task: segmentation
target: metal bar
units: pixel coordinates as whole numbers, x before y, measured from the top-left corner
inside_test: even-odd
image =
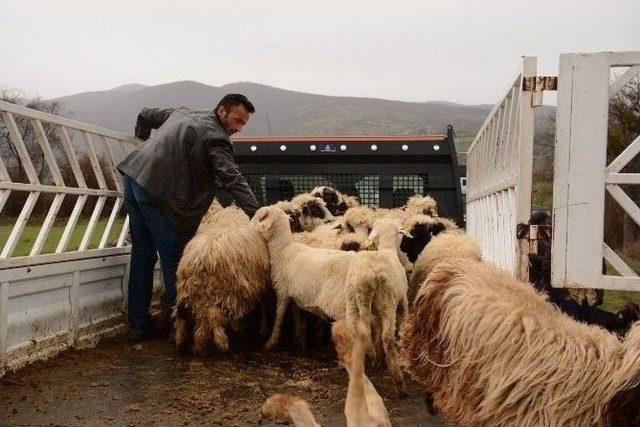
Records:
[[[86,132],[82,132],[83,138],[87,147],[89,155],[90,162],[92,166],[94,172],[97,179],[98,185],[100,189],[107,190],[106,184],[95,150],[95,148],[91,140],[89,133],[85,131]]]
[[[614,97],[622,88],[634,78],[640,74],[640,65],[636,65],[631,67],[621,76],[616,80],[610,88],[610,97]]]
[[[614,173],[618,172],[632,160],[640,153],[640,134],[636,139],[623,150],[623,152],[618,155],[617,158],[612,161],[606,169],[606,172],[610,173]]]
[[[88,259],[99,258],[107,258],[119,255],[128,255],[130,252],[130,247],[124,247],[122,248],[90,249],[82,252],[77,251],[53,254],[43,254],[32,257],[18,257],[7,260],[0,260],[0,269],[4,278],[11,280],[20,279],[24,279],[24,273],[19,270],[25,267],[44,266],[48,269],[48,273],[43,273],[43,275],[52,274],[51,269],[60,263],[71,261],[78,262]]]
[[[74,150],[71,144],[71,140],[66,127],[62,126],[58,129],[60,129],[61,142],[68,159],[78,186],[78,187],[83,188],[87,188],[85,180],[80,167]]]
[[[110,170],[110,174],[114,182],[115,188],[120,192],[124,191],[123,190],[122,186],[114,165],[114,157],[111,149],[106,138],[104,136],[100,136],[103,142],[107,149],[107,155],[106,160]]]
[[[80,245],[78,250],[82,251],[87,249],[94,231],[99,219],[99,217],[103,209],[107,197],[99,197],[96,204],[84,234]]]
[[[592,286],[602,289],[609,290],[632,291],[638,291],[638,287],[640,284],[640,279],[636,277],[624,277],[608,276],[604,275],[606,276],[602,276],[601,282]],[[571,287],[569,283],[566,287]]]
[[[624,276],[632,276],[630,277],[638,276],[626,263],[622,258],[621,258],[605,243],[603,243],[603,253],[605,260],[609,262],[617,272]]]
[[[2,212],[2,210],[5,204],[8,199],[11,192],[8,190],[0,190],[0,212]]]
[[[516,177],[512,176],[508,176],[504,181],[496,183],[492,186],[482,191],[477,194],[468,194],[467,202],[471,202],[478,199],[482,198],[499,191],[514,187],[516,186]]]
[[[34,243],[29,256],[34,256],[40,254],[55,220],[58,212],[64,199],[65,195],[63,194],[56,195]]]
[[[128,214],[126,217],[119,236],[118,239],[116,247],[124,247],[124,240],[125,240],[128,229],[129,219]]]
[[[32,118],[78,130],[108,137],[121,141],[131,142],[137,145],[140,141],[133,136],[92,125],[79,121],[61,117],[25,107],[4,101],[0,101],[0,111],[4,111],[27,117]]]
[[[87,195],[81,195],[77,199],[72,212],[66,225],[60,240],[56,249],[55,253],[59,254],[65,251],[80,215],[87,199]]]
[[[619,204],[627,214],[633,218],[636,224],[640,224],[640,209],[636,203],[617,185],[613,184],[609,184],[604,186],[611,195]]]
[[[122,193],[118,191],[105,189],[78,188],[70,187],[61,187],[38,184],[32,184],[9,182],[0,182],[0,190],[10,190],[38,192],[48,193],[85,195],[109,197],[121,197]]]
[[[80,319],[79,312],[80,306],[79,301],[80,273],[79,269],[73,272],[71,288],[69,290],[69,300],[71,311],[69,326],[69,330],[70,336],[74,343],[77,338],[78,334],[79,320]]]
[[[506,92],[499,100],[488,115],[488,119],[484,122],[477,134],[477,136],[481,135],[484,131],[494,114],[497,109],[500,105],[503,99],[506,98],[513,87],[520,87],[521,80],[522,74],[520,70],[519,70],[516,75],[511,84]],[[478,138],[476,137],[469,148],[468,152],[472,151]]]
[[[39,192],[31,192],[29,195],[21,211],[0,255],[0,259],[10,258],[18,242],[24,228],[36,203],[39,196]]]
[[[61,186],[65,185],[60,171],[51,147],[50,142],[47,137],[41,122],[36,119],[30,119],[30,122],[34,130],[36,137],[44,155],[44,159],[49,168],[56,185]]]
[[[30,183],[35,184],[39,184],[39,180],[32,162],[14,118],[10,113],[0,111],[0,114],[4,120],[10,135],[11,139],[20,159],[21,163]]]
[[[5,164],[3,159],[1,157],[0,159],[0,181],[5,181],[10,182],[11,178]]]
[[[605,184],[640,184],[640,173],[609,173],[605,175]]]
[[[105,248],[111,231],[118,213],[122,204],[122,198],[117,198],[114,203],[113,209],[112,210],[108,221],[99,244],[98,248],[101,249]]]

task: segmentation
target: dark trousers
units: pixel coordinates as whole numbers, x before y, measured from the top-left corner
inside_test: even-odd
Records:
[[[167,219],[152,202],[145,190],[132,179],[125,175],[123,179],[124,185],[124,196],[129,217],[129,227],[132,241],[131,260],[128,287],[128,305],[130,325],[135,328],[151,322],[149,311],[152,294],[154,268],[159,254],[168,307],[173,308],[176,298],[176,271],[185,243],[176,233]]]

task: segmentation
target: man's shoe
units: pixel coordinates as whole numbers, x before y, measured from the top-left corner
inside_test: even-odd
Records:
[[[155,339],[161,337],[163,334],[162,330],[156,328],[153,323],[149,323],[136,327],[130,327],[130,338],[134,341],[142,341]]]

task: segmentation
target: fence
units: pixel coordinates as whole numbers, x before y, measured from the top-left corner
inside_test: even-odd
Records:
[[[640,291],[640,278],[615,251],[605,243],[604,228],[606,191],[636,223],[640,225],[640,208],[619,185],[640,185],[640,174],[623,172],[623,168],[640,153],[640,135],[635,139],[620,155],[607,165],[608,112],[610,99],[632,79],[640,74],[640,52],[621,52],[617,53],[561,54],[559,64],[557,118],[553,204],[552,285],[556,287],[581,287]],[[614,276],[603,273],[603,258],[622,276]],[[612,69],[625,71],[612,80]]]
[[[480,243],[485,259],[524,280],[528,277],[528,262],[527,253],[521,249],[516,234],[518,224],[528,222],[531,206],[532,161],[534,128],[533,102],[533,92],[524,91],[524,78],[536,76],[536,57],[523,57],[520,73],[512,80],[505,94],[492,110],[469,148],[467,156],[467,232],[476,238]]]
[[[12,164],[7,154],[0,161],[0,209],[3,230],[9,231],[0,253],[0,372],[55,353],[71,346],[80,347],[91,343],[101,336],[122,329],[124,325],[123,307],[126,303],[128,268],[130,247],[125,245],[127,221],[123,211],[122,189],[114,167],[138,141],[133,137],[5,102],[0,102],[1,128],[7,138],[2,140],[2,152],[16,155]],[[7,214],[7,202],[13,197],[20,197],[21,209],[14,219]],[[48,195],[45,217],[32,217],[34,207],[44,195]],[[60,209],[66,199],[76,197],[68,218],[60,218]],[[85,230],[78,224],[84,209],[92,206]],[[50,233],[59,219],[63,219],[64,229],[59,235]],[[26,228],[39,229],[32,242],[24,233]],[[70,247],[71,237],[81,233],[77,247]],[[94,238],[99,222],[106,224],[98,239]],[[82,167],[80,158],[87,158],[90,167]],[[16,254],[18,244],[26,247]],[[100,219],[108,211],[108,218]]]

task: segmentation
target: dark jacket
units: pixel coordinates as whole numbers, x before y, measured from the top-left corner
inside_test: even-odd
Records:
[[[175,109],[144,108],[139,115],[136,126],[136,137],[146,140],[116,167],[120,172],[129,176],[147,191],[150,197],[175,228],[176,232],[187,240],[193,236],[203,216],[213,201],[218,185],[222,185],[233,197],[238,205],[251,217],[259,207],[254,195],[234,160],[232,143],[212,111],[196,111],[183,107]],[[150,140],[151,129],[158,129]]]

